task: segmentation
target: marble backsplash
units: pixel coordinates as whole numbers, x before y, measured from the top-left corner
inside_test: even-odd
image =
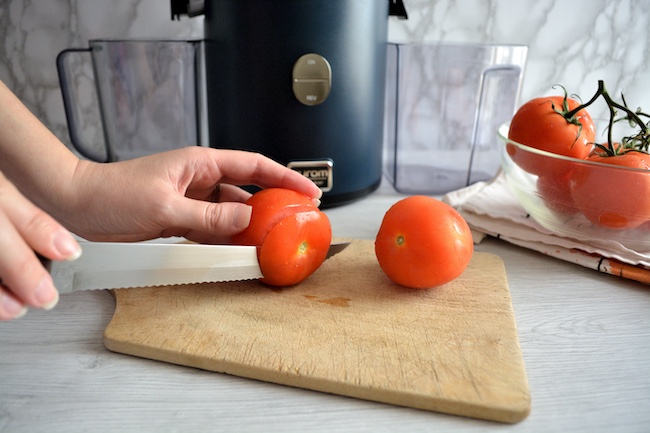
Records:
[[[558,83],[587,100],[595,91],[598,79],[603,79],[612,94],[625,93],[628,104],[633,107],[643,106],[650,111],[650,3],[646,0],[575,0],[571,2],[554,0],[405,0],[409,14],[409,20],[390,19],[389,40],[396,42],[455,42],[523,44],[529,46],[528,59],[521,95],[521,101],[540,95],[557,93],[550,87]],[[170,21],[169,1],[163,0],[1,0],[0,9],[0,77],[47,126],[66,144],[69,140],[55,64],[56,55],[67,47],[85,47],[91,38],[200,38],[202,34],[202,18],[184,18],[180,21]],[[596,111],[595,116],[604,115],[604,107],[601,112]]]

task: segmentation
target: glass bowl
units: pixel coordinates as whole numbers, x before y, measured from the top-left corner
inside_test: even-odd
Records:
[[[615,248],[623,247],[638,252],[650,252],[650,170],[577,159],[539,150],[507,139],[509,124],[499,126],[497,134],[501,143],[500,147],[501,165],[510,188],[526,212],[541,226],[554,234],[588,243],[611,246]]]

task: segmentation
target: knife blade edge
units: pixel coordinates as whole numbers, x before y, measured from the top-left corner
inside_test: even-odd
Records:
[[[81,243],[83,253],[77,260],[68,262],[50,262],[49,268],[55,285],[61,294],[82,290],[92,290],[127,287],[145,287],[150,286],[235,281],[261,278],[262,274],[258,263],[256,247],[221,245],[153,243],[99,243]]]
[[[239,281],[263,278],[257,256],[257,248],[252,246],[212,245],[187,243],[135,243],[81,242],[83,254],[75,261],[61,262],[47,261],[46,265],[52,276],[55,285],[61,294],[84,290],[93,290],[158,286]],[[327,259],[343,250],[351,243],[343,242],[331,245],[327,255]]]
[[[73,277],[71,291],[111,289],[118,288],[132,288],[162,286],[169,286],[205,283],[229,282],[250,280],[263,278],[258,266],[241,267],[234,271],[230,271],[226,276],[221,268],[160,269],[113,272],[76,272]],[[59,289],[62,294],[66,292]]]

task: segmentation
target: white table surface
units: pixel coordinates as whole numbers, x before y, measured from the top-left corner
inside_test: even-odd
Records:
[[[81,292],[63,296],[57,308],[48,312],[33,310],[20,320],[0,324],[0,432],[153,431],[301,432],[310,431],[333,432],[497,432],[650,432],[650,287],[603,274],[488,238],[475,249],[498,254],[505,262],[521,345],[531,391],[532,411],[527,419],[513,426],[370,402],[267,383],[113,353],[103,347],[102,336],[115,308],[111,293],[104,291]],[[386,209],[401,197],[384,186],[377,192],[352,204],[328,210],[335,236],[373,239]]]

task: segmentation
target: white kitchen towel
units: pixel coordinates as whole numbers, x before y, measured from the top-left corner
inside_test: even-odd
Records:
[[[480,242],[485,235],[494,236],[516,245],[520,246],[606,273],[643,282],[650,283],[650,253],[634,250],[615,241],[599,238],[586,238],[576,239],[556,234],[538,224],[519,203],[509,187],[504,174],[500,172],[490,181],[476,183],[470,186],[446,194],[442,199],[458,210],[473,230],[475,242]]]

